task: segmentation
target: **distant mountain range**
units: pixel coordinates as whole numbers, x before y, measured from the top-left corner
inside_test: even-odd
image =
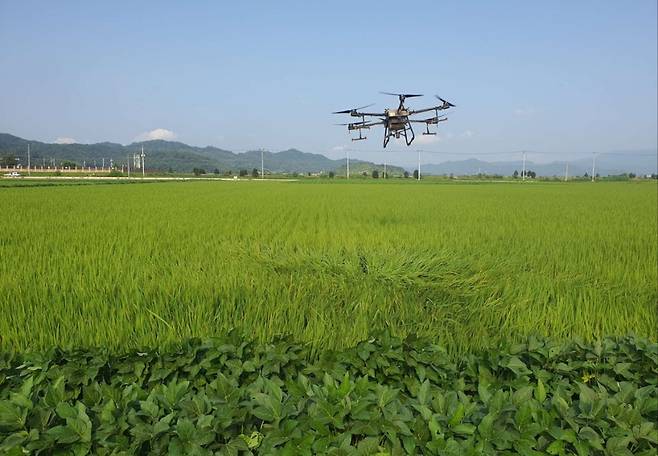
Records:
[[[627,173],[633,173],[640,175],[657,173],[658,154],[656,150],[632,150],[598,154],[596,158],[596,173],[603,176]],[[421,165],[421,171],[426,174],[443,175],[441,174],[470,175],[481,173],[488,174],[511,175],[515,171],[521,172],[523,165],[522,160],[489,162],[476,159],[468,159],[456,161],[448,161],[438,164]],[[566,161],[557,161],[549,163],[536,163],[526,160],[526,169],[532,171],[541,176],[565,176]],[[581,158],[568,162],[570,176],[581,176],[586,173],[591,174],[592,170],[592,158]]]
[[[0,134],[0,157],[13,156],[20,157],[21,163],[25,164],[28,143],[30,144],[32,164],[38,165],[53,159],[58,163],[64,160],[93,166],[94,161],[99,167],[104,158],[107,166],[111,158],[119,166],[124,165],[129,157],[140,151],[143,145],[146,155],[146,168],[166,171],[171,169],[178,172],[190,172],[195,168],[202,168],[209,172],[218,169],[222,172],[230,170],[235,173],[242,169],[250,171],[254,168],[261,169],[261,151],[237,153],[210,146],[204,147],[195,147],[179,142],[156,140],[134,143],[124,146],[120,144],[107,142],[92,144],[54,144],[28,140],[8,134]],[[308,153],[293,149],[279,152],[263,151],[263,156],[266,170],[273,173],[283,173],[330,172],[345,166],[345,159],[333,160],[319,154]],[[363,171],[380,170],[384,167],[371,162],[352,159],[350,165]],[[391,175],[404,173],[404,168],[389,166],[388,171]]]
[[[190,172],[195,168],[202,168],[209,172],[218,169],[222,172],[230,170],[235,173],[242,169],[250,170],[261,166],[261,151],[238,153],[210,146],[196,147],[179,142],[156,140],[133,143],[125,146],[117,143],[105,142],[93,144],[54,144],[24,139],[13,135],[0,133],[0,157],[20,157],[21,163],[25,164],[27,145],[30,144],[32,163],[38,165],[53,159],[58,163],[64,160],[74,162],[80,165],[84,162],[89,166],[95,162],[99,166],[104,158],[107,166],[111,158],[119,166],[124,165],[129,156],[139,152],[143,145],[147,155],[146,161],[147,169],[182,172]],[[266,170],[273,173],[337,172],[342,175],[345,171],[345,159],[334,160],[322,155],[290,149],[278,152],[263,151]],[[597,156],[596,172],[601,175],[610,175],[627,173],[652,174],[658,172],[656,149],[613,152]],[[436,174],[471,175],[476,173],[510,175],[516,170],[520,172],[522,168],[522,160],[489,162],[476,159],[455,160],[435,164],[423,164],[421,168],[422,174]],[[541,176],[563,176],[565,171],[565,161],[540,164],[527,161],[526,168]],[[569,162],[569,176],[591,173],[592,162],[591,158],[581,158]],[[361,160],[351,159],[350,170],[355,174],[374,170],[383,171],[383,165]],[[389,175],[401,175],[406,170],[402,167],[389,165],[387,169]]]

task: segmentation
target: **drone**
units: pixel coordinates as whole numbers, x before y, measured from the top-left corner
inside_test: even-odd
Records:
[[[374,105],[370,105],[333,112],[333,114],[348,114],[353,117],[360,117],[361,121],[339,124],[348,127],[348,131],[358,131],[359,135],[351,141],[364,140],[368,138],[362,135],[362,131],[378,125],[384,125],[384,136],[383,147],[385,148],[392,137],[405,139],[406,145],[410,146],[415,139],[415,135],[411,123],[425,124],[426,130],[422,135],[436,135],[436,132],[431,132],[429,127],[447,120],[446,115],[439,116],[439,112],[456,106],[435,94],[435,96],[442,104],[435,106],[416,110],[405,107],[404,103],[407,98],[419,97],[423,94],[404,94],[381,92],[382,94],[396,96],[400,99],[397,109],[385,109],[383,113],[364,112],[360,111]],[[411,119],[409,116],[434,111],[435,116],[425,119]],[[366,120],[366,117],[375,117],[379,120]]]

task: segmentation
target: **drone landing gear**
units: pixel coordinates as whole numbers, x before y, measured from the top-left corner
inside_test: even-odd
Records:
[[[429,127],[429,123],[426,123],[426,132],[421,133],[424,135],[435,135],[438,133],[434,132],[430,132]]]
[[[360,128],[358,129],[359,133],[359,137],[357,138],[351,138],[352,141],[358,141],[368,139],[366,138],[368,137],[362,136],[362,129]]]
[[[352,138],[352,141],[358,141],[367,139],[367,137],[363,136],[362,133],[362,129],[370,127],[363,125],[367,122],[365,120],[365,116],[361,116],[362,121],[354,124],[349,124],[351,125],[347,128],[353,129],[357,129],[359,133],[359,137],[357,138]]]
[[[404,130],[404,135],[407,147],[408,145],[409,147],[415,138],[415,136],[412,128],[411,127],[410,123],[407,123]],[[411,134],[411,138],[409,139],[407,135],[407,131],[409,131]]]
[[[385,126],[384,133],[384,139],[383,146],[385,149],[391,137],[394,136],[397,138],[404,137],[407,146],[411,145],[415,138],[414,132],[410,124],[408,122],[402,130],[390,131],[388,127],[389,126]]]
[[[434,125],[438,125],[438,122],[444,121],[448,119],[446,118],[439,118],[439,114],[438,109],[435,109],[435,116],[432,118],[426,120],[425,122],[426,128],[426,132],[421,133],[424,135],[435,135],[438,133],[434,132],[430,132],[429,127],[430,124]]]

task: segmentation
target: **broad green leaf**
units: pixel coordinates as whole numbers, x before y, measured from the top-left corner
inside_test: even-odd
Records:
[[[425,405],[429,404],[430,394],[430,384],[428,380],[425,380],[421,385],[418,391],[417,397],[418,401],[421,405]]]
[[[65,377],[60,375],[53,383],[48,386],[44,400],[45,404],[54,409],[64,400],[65,388]]]
[[[527,367],[525,363],[515,356],[512,356],[507,362],[504,366],[513,371],[515,375],[519,375],[518,376],[530,374],[531,372]]]
[[[452,429],[455,434],[468,435],[472,435],[475,433],[476,427],[472,424],[467,423],[463,423],[461,424],[455,425]]]
[[[555,440],[546,448],[546,452],[549,454],[554,455],[563,455],[565,450],[565,448],[564,441],[560,440]]]
[[[0,427],[5,427],[11,430],[15,430],[22,429],[25,423],[26,416],[26,412],[21,410],[19,407],[8,401],[0,401]]]
[[[239,437],[247,444],[245,449],[255,449],[259,447],[263,439],[263,435],[257,431],[253,431],[249,436],[242,434],[241,433]]]
[[[175,427],[175,431],[178,436],[183,443],[193,442],[195,437],[196,429],[194,425],[188,418],[179,419]]]
[[[495,420],[495,416],[491,413],[486,414],[483,418],[478,426],[479,433],[483,438],[487,440],[491,440],[493,436],[493,427]]]
[[[153,402],[149,401],[139,401],[140,407],[147,415],[153,418],[156,418],[159,414],[159,408],[157,404]]]
[[[60,402],[62,403],[57,404],[56,409],[57,415],[64,419],[73,419],[77,418],[78,414],[78,410],[73,406],[65,402]]]
[[[603,450],[602,441],[601,437],[599,435],[595,430],[588,426],[584,426],[579,430],[578,435],[579,440],[587,442],[591,448],[599,450]]]
[[[464,417],[465,412],[465,408],[464,404],[460,402],[457,407],[453,414],[450,418],[448,422],[449,426],[453,427],[457,425],[461,422]]]
[[[546,398],[546,391],[543,383],[540,378],[537,381],[537,385],[535,388],[535,396],[536,400],[540,403],[544,402]]]
[[[67,425],[60,425],[49,429],[46,433],[49,436],[57,442],[63,444],[68,444],[79,441],[81,437],[80,433],[75,429]]]

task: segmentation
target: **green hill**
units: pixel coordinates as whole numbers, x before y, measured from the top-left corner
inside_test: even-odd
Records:
[[[146,156],[146,170],[160,170],[165,171],[171,169],[178,172],[190,172],[195,168],[202,168],[209,172],[218,169],[222,172],[229,171],[235,173],[242,169],[250,170],[256,168],[260,170],[261,164],[261,151],[253,151],[237,153],[210,146],[197,147],[178,142],[159,140],[132,143],[128,145],[106,142],[91,144],[55,144],[23,139],[14,135],[0,133],[0,158],[13,157],[25,166],[27,162],[27,148],[30,143],[32,165],[48,164],[53,160],[58,164],[65,160],[81,165],[85,162],[87,166],[100,165],[104,158],[107,166],[112,159],[117,166],[124,166],[132,155],[140,152],[143,145]],[[327,172],[344,167],[344,159],[332,160],[320,154],[304,152],[294,149],[284,151],[276,152],[264,151],[263,155],[266,171],[273,173],[314,172]],[[383,165],[378,165],[368,162],[353,161],[355,165],[363,166],[363,170],[383,169]],[[394,169],[403,172],[402,168],[391,167],[391,174]]]

